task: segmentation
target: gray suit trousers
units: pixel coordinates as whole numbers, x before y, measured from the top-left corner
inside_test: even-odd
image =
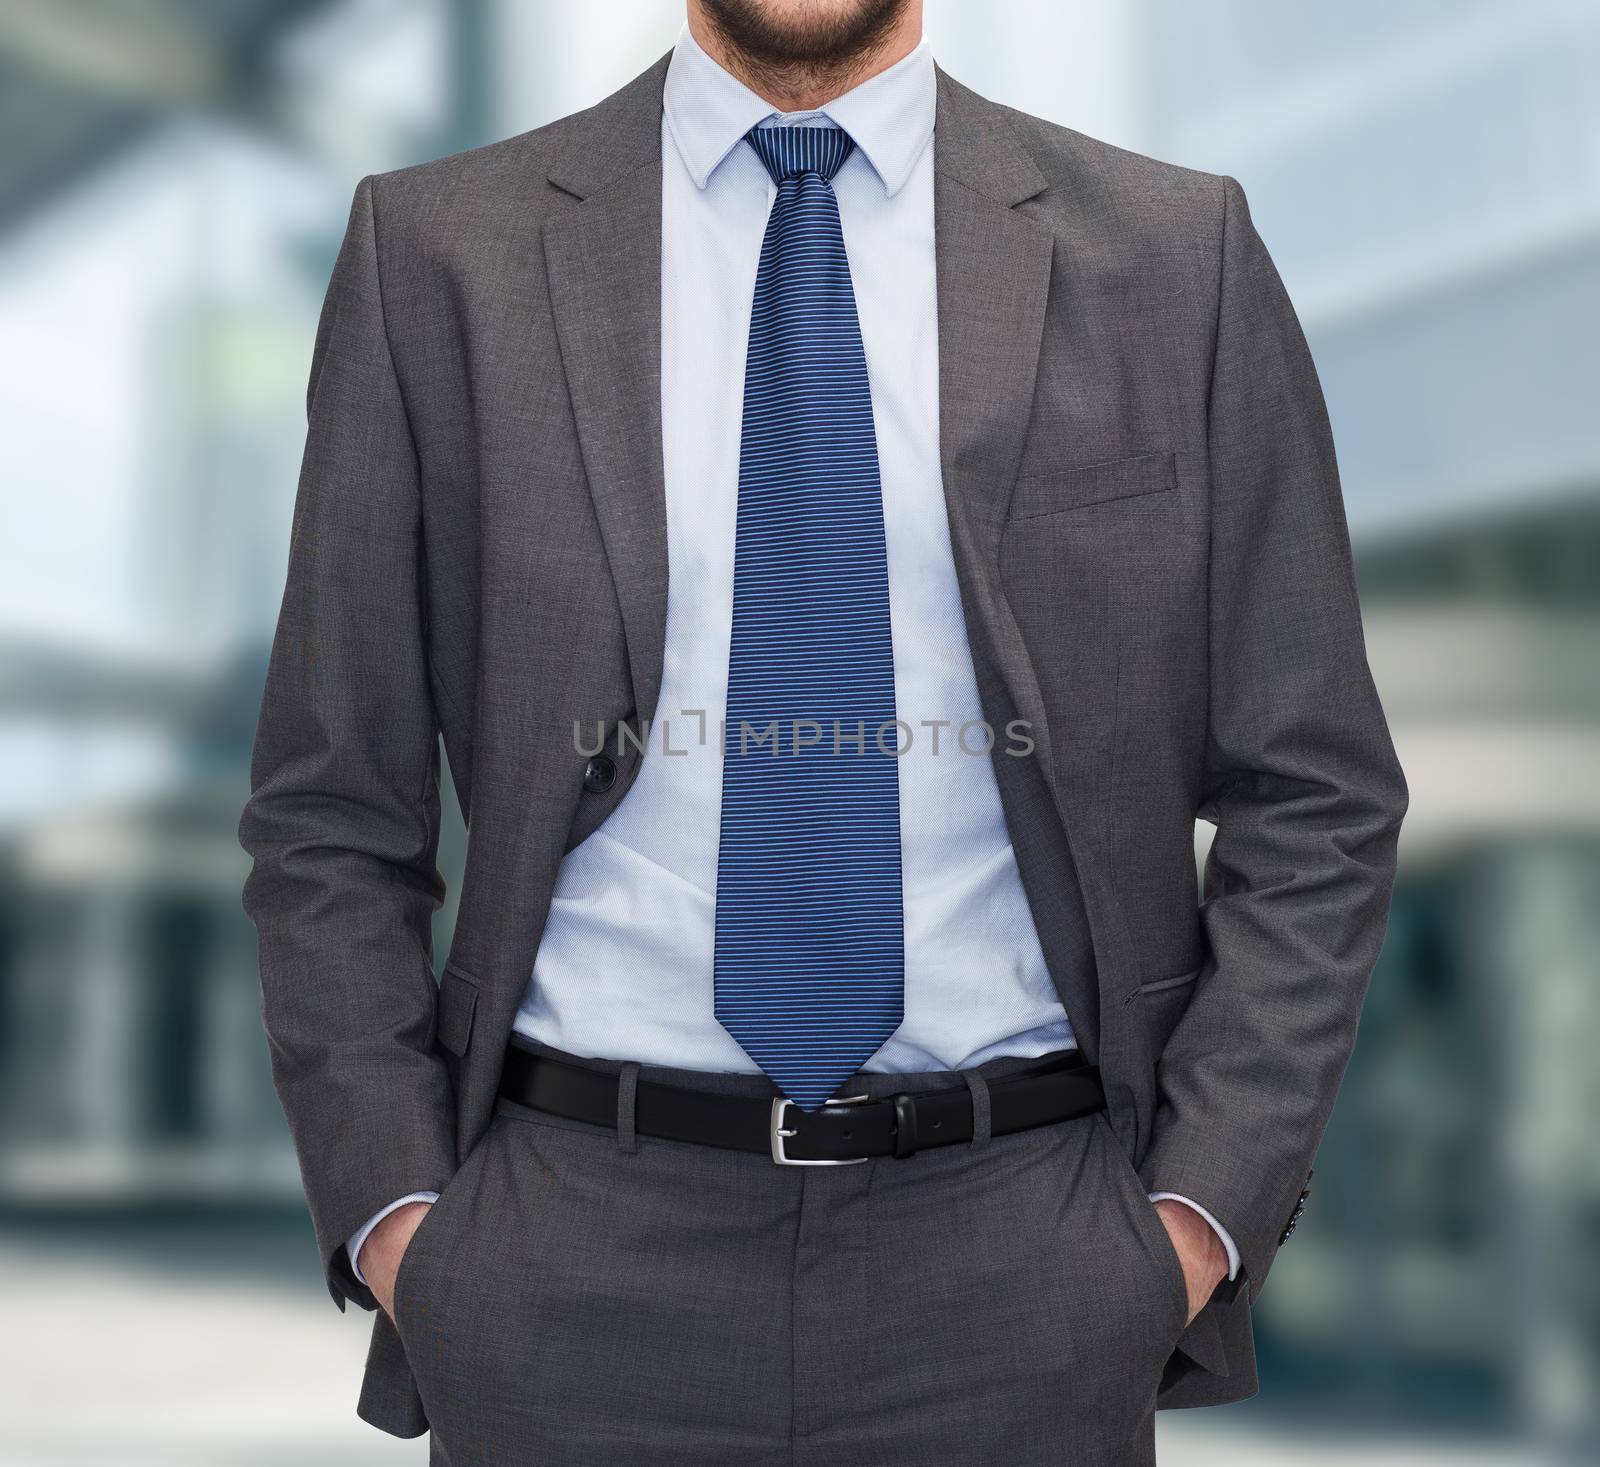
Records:
[[[1185,1281],[1164,1227],[1102,1113],[1019,1133],[841,1167],[788,1168],[756,1155],[634,1135],[627,1115],[619,1132],[547,1115],[500,1098],[489,1126],[419,1228],[403,1260],[396,1289],[399,1334],[433,1427],[432,1463],[470,1467],[957,1467],[1152,1463],[1156,1389],[1187,1315]],[[973,1085],[980,1115],[986,1083],[1030,1062],[1004,1057],[965,1073],[859,1074],[844,1095]],[[733,1094],[771,1096],[767,1078],[642,1067],[641,1076]],[[530,1043],[536,1051],[617,1072],[617,1061],[582,1060]]]

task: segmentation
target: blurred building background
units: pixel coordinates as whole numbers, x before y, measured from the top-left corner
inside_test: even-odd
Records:
[[[0,911],[0,1293],[16,1355],[0,1374],[0,1463],[298,1464],[420,1461],[419,1448],[374,1434],[351,1415],[368,1320],[328,1307],[268,1071],[235,825],[285,557],[315,316],[357,178],[534,126],[599,98],[667,49],[682,15],[676,0],[581,5],[524,0],[7,0],[0,7]],[[1600,1454],[1600,483],[1600,0],[1348,0],[1337,8],[1244,0],[929,0],[927,27],[942,65],[986,94],[1144,152],[1239,177],[1306,324],[1334,418],[1375,667],[1414,795],[1392,925],[1345,1092],[1319,1160],[1313,1202],[1258,1311],[1264,1395],[1235,1408],[1163,1418],[1164,1463],[1590,1463]],[[453,880],[465,840],[454,818],[443,862]]]

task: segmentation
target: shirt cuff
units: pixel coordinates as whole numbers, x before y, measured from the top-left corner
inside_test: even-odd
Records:
[[[1152,1203],[1159,1200],[1174,1200],[1184,1204],[1199,1214],[1214,1231],[1224,1246],[1228,1262],[1227,1279],[1231,1281],[1236,1277],[1240,1264],[1240,1255],[1231,1235],[1209,1211],[1188,1197],[1172,1192],[1156,1192],[1148,1195]]]
[[[352,1271],[359,1282],[365,1287],[369,1284],[358,1265],[360,1250],[370,1233],[380,1221],[402,1206],[416,1202],[426,1202],[430,1204],[438,1200],[439,1193],[431,1191],[419,1191],[400,1197],[378,1212],[350,1237],[347,1243],[347,1253]]]

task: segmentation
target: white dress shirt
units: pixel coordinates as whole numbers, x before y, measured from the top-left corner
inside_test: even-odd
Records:
[[[636,782],[604,823],[563,859],[530,982],[513,1025],[521,1034],[571,1053],[694,1069],[754,1072],[758,1067],[713,1016],[713,946],[722,770],[721,721],[726,707],[745,358],[759,249],[777,186],[742,135],[753,126],[838,125],[856,145],[833,180],[865,347],[882,482],[898,717],[909,729],[899,767],[905,955],[904,1022],[862,1068],[888,1072],[967,1068],[999,1055],[1032,1056],[1074,1046],[1073,1028],[1049,976],[1017,868],[989,755],[949,537],[940,462],[934,213],[935,75],[927,37],[903,59],[818,109],[781,114],[705,53],[684,23],[665,78],[662,125],[662,424],[670,575],[662,690]],[[1234,1271],[1238,1256],[1221,1225],[1197,1207],[1223,1238]],[[350,1241],[352,1262],[375,1218]]]

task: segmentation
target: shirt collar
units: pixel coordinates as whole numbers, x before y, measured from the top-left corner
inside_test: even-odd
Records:
[[[712,172],[752,127],[772,117],[786,123],[821,116],[847,131],[892,196],[906,183],[934,128],[936,91],[932,54],[926,34],[907,56],[815,110],[783,114],[717,63],[696,41],[686,21],[682,26],[668,66],[662,95],[668,126],[687,169],[699,189],[705,188]]]

